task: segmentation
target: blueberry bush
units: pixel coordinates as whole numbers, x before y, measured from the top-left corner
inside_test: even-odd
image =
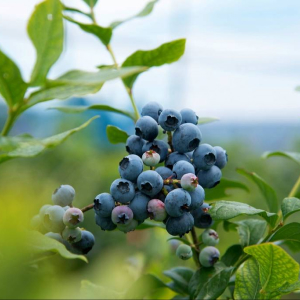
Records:
[[[279,299],[283,296],[300,290],[299,263],[288,254],[288,248],[298,253],[300,249],[300,222],[288,222],[288,217],[300,211],[300,199],[296,198],[300,185],[300,177],[284,200],[279,201],[275,190],[258,174],[241,169],[236,171],[257,186],[266,202],[268,211],[241,202],[222,200],[228,198],[227,189],[242,189],[248,191],[248,187],[242,183],[222,177],[222,170],[228,163],[227,151],[220,146],[212,146],[206,143],[200,129],[202,124],[214,121],[214,118],[199,117],[190,107],[179,111],[174,108],[166,108],[154,101],[146,104],[139,113],[133,94],[133,90],[137,77],[148,69],[175,62],[184,54],[185,39],[168,42],[154,49],[136,51],[121,64],[117,62],[110,42],[115,28],[132,19],[147,16],[153,10],[157,0],[150,1],[140,13],[126,20],[113,22],[107,28],[98,24],[93,10],[98,0],[86,0],[87,11],[65,6],[58,0],[46,0],[37,5],[28,23],[28,34],[36,50],[37,57],[29,82],[24,81],[17,66],[7,55],[0,51],[0,92],[8,107],[7,119],[2,131],[0,141],[0,163],[19,157],[33,157],[45,150],[59,145],[74,133],[89,125],[93,119],[76,128],[42,139],[37,139],[28,134],[14,136],[8,135],[15,122],[22,113],[39,103],[56,99],[64,100],[74,96],[80,96],[98,92],[106,81],[120,77],[132,106],[132,112],[97,103],[90,106],[61,106],[53,108],[66,113],[76,113],[91,110],[106,111],[123,115],[134,121],[134,134],[130,135],[116,126],[108,125],[106,132],[111,144],[123,144],[128,154],[122,158],[117,166],[120,176],[111,182],[109,193],[99,190],[93,201],[82,208],[75,207],[75,189],[66,183],[60,186],[52,193],[52,203],[43,206],[31,220],[29,242],[34,258],[28,265],[34,265],[52,253],[57,253],[64,258],[87,261],[86,254],[93,250],[95,239],[93,233],[82,227],[86,212],[93,210],[96,224],[104,231],[118,230],[125,233],[137,230],[156,228],[167,231],[170,236],[169,241],[176,241],[178,245],[174,254],[180,260],[194,260],[194,268],[175,267],[163,273],[172,280],[166,283],[155,274],[145,274],[121,292],[110,290],[104,286],[97,286],[88,281],[83,283],[83,297],[106,298],[143,299],[158,289],[169,289],[176,293],[175,299]],[[59,57],[63,49],[64,29],[63,22],[71,22],[77,25],[84,31],[97,37],[110,54],[112,60],[110,64],[98,66],[95,72],[72,70],[55,79],[47,78],[48,72]],[[222,254],[218,249],[218,243],[227,237],[218,234],[220,227],[229,235],[235,232],[239,235],[239,242],[232,245]],[[300,152],[266,152],[263,157],[281,156],[300,164]],[[77,15],[84,15],[89,22],[85,23],[77,21]]]

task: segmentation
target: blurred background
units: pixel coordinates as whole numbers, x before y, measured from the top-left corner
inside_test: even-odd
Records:
[[[204,142],[225,147],[229,155],[229,164],[224,170],[224,177],[245,182],[252,192],[234,190],[228,199],[248,203],[257,208],[267,209],[258,189],[235,172],[236,168],[244,168],[249,171],[255,171],[274,187],[280,200],[286,197],[299,175],[300,170],[293,162],[279,158],[265,160],[260,157],[264,151],[277,150],[300,151],[300,94],[294,90],[300,82],[299,21],[300,1],[260,1],[172,0],[160,0],[148,17],[133,20],[117,28],[112,39],[112,45],[119,63],[138,49],[152,49],[165,42],[183,37],[187,38],[186,52],[179,62],[150,70],[139,76],[133,92],[139,108],[149,101],[158,101],[166,108],[171,107],[179,110],[185,107],[193,108],[200,117],[219,117],[220,121],[200,126]],[[44,137],[75,127],[93,115],[100,114],[101,118],[57,148],[32,159],[16,159],[0,165],[0,264],[0,298],[83,298],[79,293],[80,282],[85,279],[121,292],[141,275],[150,272],[167,281],[162,271],[180,265],[195,268],[192,261],[181,262],[175,255],[176,243],[166,242],[169,237],[163,229],[153,229],[134,232],[126,235],[120,232],[103,232],[95,225],[92,211],[86,214],[84,226],[96,235],[96,246],[88,256],[89,264],[79,261],[68,261],[58,257],[47,259],[30,268],[24,262],[30,254],[25,250],[26,239],[23,231],[28,225],[30,219],[43,204],[50,203],[53,190],[61,184],[70,184],[77,190],[75,206],[82,207],[92,202],[96,194],[108,191],[111,182],[118,177],[118,163],[126,153],[123,145],[110,145],[104,130],[109,123],[115,125],[133,134],[133,122],[127,119],[110,113],[89,112],[77,115],[59,113],[46,108],[62,103],[55,100],[39,105],[25,113],[16,123],[12,131],[13,135],[27,132],[36,137]],[[0,48],[19,64],[24,78],[28,81],[35,59],[35,51],[27,36],[26,29],[27,20],[39,0],[0,0]],[[106,50],[94,36],[82,32],[76,25],[65,23],[66,32],[64,53],[51,70],[50,77],[54,78],[71,69],[95,70],[95,66],[112,63]],[[143,0],[100,0],[95,9],[96,18],[101,25],[106,26],[113,21],[132,16],[141,10],[147,2]],[[98,94],[81,98],[75,98],[63,103],[82,105],[100,103],[130,110],[130,101],[120,81],[115,80],[105,84]],[[227,233],[220,228],[221,241],[219,249],[223,255],[228,245],[239,241],[237,233]],[[64,0],[64,4],[87,11],[88,7],[80,0]],[[0,128],[4,124],[6,113],[5,103],[0,100]],[[152,295],[153,299],[159,298],[168,299],[174,295],[165,289],[160,295]],[[300,262],[300,255],[290,253]],[[84,18],[76,15],[76,19],[87,22]]]

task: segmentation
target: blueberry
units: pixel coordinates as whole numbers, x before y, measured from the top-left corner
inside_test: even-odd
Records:
[[[196,175],[192,173],[186,173],[188,174],[184,174],[181,178],[181,180],[180,184],[182,188],[188,191],[194,191],[195,189],[198,185],[198,179]]]
[[[169,152],[169,147],[167,143],[163,141],[159,140],[153,140],[155,141],[145,143],[145,144],[143,147],[143,152],[150,151],[148,150],[153,150],[156,152],[160,155],[160,162],[162,162],[166,159]]]
[[[43,221],[45,213],[48,208],[52,207],[52,205],[45,204],[47,205],[43,205],[40,209],[39,214],[41,221]]]
[[[64,243],[64,241],[62,237],[59,233],[49,232],[44,235],[46,236],[55,240],[56,240],[61,243]]]
[[[95,221],[98,226],[100,226],[101,229],[105,231],[105,230],[110,231],[114,230],[117,226],[113,223],[111,217],[100,217],[99,215],[95,214]]]
[[[202,135],[199,129],[196,125],[189,123],[185,123],[187,124],[183,124],[177,129],[176,130],[173,135],[173,139],[172,143],[173,143],[174,150],[180,153],[184,153],[192,151],[199,146],[200,143],[202,138]]]
[[[127,233],[131,231],[134,231],[139,224],[139,222],[137,220],[133,219],[130,223],[123,225],[125,224],[118,224],[117,227],[119,230],[125,233]]]
[[[138,176],[142,173],[143,169],[143,163],[142,159],[139,156],[132,154],[125,157],[120,161],[119,166],[119,172],[121,177],[130,181],[135,182],[136,182]]]
[[[53,232],[59,233],[63,231],[65,227],[65,225],[63,222],[63,218],[65,211],[61,206],[55,205],[47,208],[44,214],[43,223],[46,229]]]
[[[172,191],[166,196],[165,203],[165,207],[168,214],[173,217],[177,217],[182,216],[185,212],[189,211],[189,207],[191,203],[191,197],[189,193],[181,188],[179,188]]]
[[[83,212],[80,209],[72,207],[65,211],[63,218],[63,221],[65,225],[71,228],[75,228],[77,227],[83,222],[84,218]]]
[[[94,200],[94,209],[95,213],[101,217],[110,217],[112,211],[115,206],[115,202],[112,196],[108,193],[102,193],[98,195],[97,195]]]
[[[63,239],[67,241],[72,244],[80,241],[82,237],[82,231],[78,227],[74,228],[71,228],[67,227],[63,230],[62,235]]]
[[[133,213],[131,209],[127,206],[123,205],[122,206],[118,206],[113,209],[111,216],[112,222],[117,225],[119,224],[123,224],[125,225],[129,223],[130,223],[133,218]]]
[[[186,233],[188,233],[192,228],[194,224],[193,216],[189,213],[187,212],[188,213],[184,213],[182,216],[178,217],[169,217],[166,223],[166,229],[169,234],[175,236],[179,235],[181,237]]]
[[[198,228],[206,228],[210,227],[213,223],[213,221],[209,213],[207,213],[208,208],[203,208],[207,206],[204,203],[201,207],[195,210],[192,210],[191,213],[193,215],[194,219],[194,226]]]
[[[75,195],[75,191],[73,187],[69,185],[62,185],[56,189],[53,193],[52,196],[52,200],[55,205],[57,205],[62,206],[62,207],[71,205],[74,199]]]
[[[219,237],[216,231],[212,229],[206,229],[202,234],[202,241],[205,245],[210,246],[214,246],[218,244],[219,242]]]
[[[132,182],[125,179],[116,179],[111,185],[110,189],[110,193],[114,199],[116,201],[124,204],[125,203],[130,202],[133,198],[135,194],[135,188],[133,183]]]
[[[152,118],[148,116],[143,116],[145,117],[142,117],[136,122],[135,127],[135,134],[140,137],[148,141],[152,141],[157,137],[158,133],[158,126],[156,121]]]
[[[165,206],[163,202],[157,199],[153,199],[149,201],[148,204],[147,208],[150,219],[152,219],[156,221],[162,221],[166,219],[167,215],[165,208]]]
[[[42,223],[41,219],[39,215],[35,215],[30,221],[30,228],[35,230],[39,230],[40,227]]]
[[[152,117],[157,123],[158,121],[159,116],[163,110],[163,108],[159,103],[152,101],[150,102],[149,102],[142,108],[141,115],[143,116],[147,116]]]
[[[153,150],[149,150],[144,153],[142,157],[143,163],[147,166],[155,166],[159,163],[160,159],[160,155],[156,152]]]
[[[185,154],[181,154],[177,152],[171,152],[173,153],[169,154],[165,162],[165,166],[172,170],[175,163],[179,161],[184,161],[191,162],[190,158]]]
[[[87,254],[93,247],[95,243],[95,239],[94,235],[91,232],[84,230],[81,231],[82,236],[80,241],[73,243],[72,246],[74,249],[78,250],[79,253],[83,254]]]
[[[190,160],[192,160],[194,151],[195,150],[191,151],[184,154],[189,157]]]
[[[197,175],[199,184],[204,188],[212,188],[219,184],[222,176],[222,173],[220,169],[216,166],[212,166],[209,170],[200,170]]]
[[[139,192],[137,192],[134,198],[129,205],[129,208],[132,210],[133,214],[135,220],[143,222],[144,220],[148,218],[147,206],[150,199],[149,197]]]
[[[163,203],[165,200],[166,196],[165,192],[166,191],[168,193],[175,189],[174,185],[164,185],[163,188],[165,191],[163,191],[162,189],[158,194],[153,197],[156,199],[158,199],[162,201]]]
[[[199,124],[198,123],[198,117],[195,112],[191,109],[187,108],[180,110],[181,117],[182,115],[182,120],[181,124],[187,123],[191,123],[195,125]]]
[[[193,163],[197,169],[198,170],[207,170],[209,169],[215,164],[216,160],[216,152],[215,148],[208,144],[201,144],[194,150],[193,157]]]
[[[132,135],[128,137],[126,143],[126,151],[130,154],[134,154],[139,156],[140,157],[141,157],[143,153],[142,149],[146,141],[144,140],[140,137],[135,135]]]
[[[140,174],[137,180],[137,185],[139,190],[143,193],[151,197],[153,197],[158,193],[160,192],[163,186],[163,180],[161,176],[156,172],[151,170],[149,170]]]
[[[161,127],[166,131],[173,131],[177,129],[181,123],[182,119],[181,114],[175,110],[171,109],[166,109],[164,110],[163,110],[159,117],[158,122]]]
[[[211,267],[219,260],[220,254],[218,249],[214,247],[209,246],[207,247],[206,247],[200,252],[199,259],[202,266],[207,267]]]
[[[198,184],[194,191],[189,191],[189,193],[191,197],[191,201],[190,210],[195,210],[201,207],[203,204],[205,197],[205,192],[203,188],[199,185]]]
[[[180,244],[182,245],[179,245],[176,251],[176,255],[181,259],[183,260],[187,260],[191,258],[193,255],[192,248],[189,246],[185,244]]]
[[[228,161],[228,156],[226,150],[219,146],[215,146],[214,148],[216,152],[216,160],[215,165],[221,169],[225,167]]]
[[[173,169],[173,173],[174,173],[176,178],[180,180],[184,174],[190,173],[195,174],[195,170],[194,166],[190,163],[186,161],[178,161],[178,162],[174,164]]]

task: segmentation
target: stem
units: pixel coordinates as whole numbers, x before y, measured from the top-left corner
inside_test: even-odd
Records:
[[[289,197],[294,197],[296,194],[300,186],[300,175],[299,177],[292,189],[288,196]]]
[[[90,4],[90,14],[94,24],[97,24],[95,17],[94,11],[94,7]]]
[[[193,258],[198,268],[202,267],[201,266],[199,259],[200,249],[198,240],[196,232],[195,227],[192,227],[191,234],[192,237],[195,250],[194,252],[193,250]]]
[[[92,209],[93,209],[94,205],[93,203],[91,204],[90,204],[82,208],[81,211],[84,213]]]
[[[173,145],[172,142],[172,132],[171,131],[167,131],[168,139],[168,143],[172,152],[174,151]]]
[[[16,118],[15,114],[10,111],[9,110],[8,116],[2,131],[1,134],[1,136],[7,136],[16,119]]]
[[[116,68],[119,68],[116,58],[110,44],[109,43],[106,47],[109,52],[114,63]]]
[[[163,181],[164,183],[164,184],[168,185],[171,184],[175,184],[173,185],[177,184],[180,184],[181,182],[181,180],[173,179],[167,179]]]

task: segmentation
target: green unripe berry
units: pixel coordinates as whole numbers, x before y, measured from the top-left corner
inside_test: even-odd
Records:
[[[206,229],[202,234],[202,240],[205,245],[210,246],[216,246],[219,242],[219,237],[216,231],[212,229]]]
[[[176,255],[181,259],[183,260],[187,260],[191,258],[193,254],[192,249],[191,247],[185,244],[180,244],[182,245],[179,245],[176,251]]]
[[[220,254],[219,250],[216,248],[211,246],[207,246],[209,247],[205,247],[200,253],[199,256],[199,260],[202,266],[207,267],[213,267],[214,264],[219,260]]]
[[[67,227],[63,230],[62,235],[63,239],[69,242],[69,243],[73,243],[78,242],[80,241],[82,237],[82,233],[80,229],[78,227],[74,228],[71,228]]]

